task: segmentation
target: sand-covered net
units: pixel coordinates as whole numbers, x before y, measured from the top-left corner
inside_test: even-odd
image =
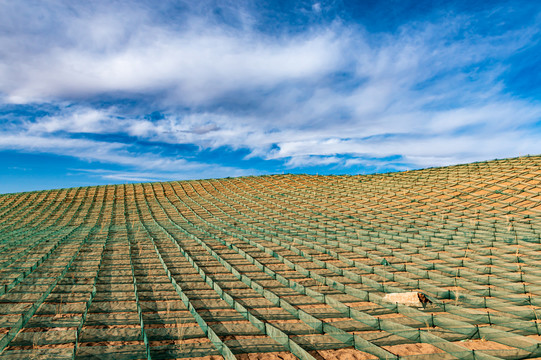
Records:
[[[91,187],[0,195],[0,349],[2,358],[221,359],[349,359],[398,358],[435,359],[533,358],[541,356],[539,320],[541,301],[541,157],[536,156],[398,173],[363,176],[326,176],[288,175]]]

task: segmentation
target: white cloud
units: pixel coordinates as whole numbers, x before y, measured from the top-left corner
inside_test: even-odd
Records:
[[[150,18],[142,8],[136,6],[118,16],[103,4],[94,8],[74,6],[73,14],[57,1],[49,13],[40,5],[19,7],[2,2],[0,9],[16,19],[0,15],[6,27],[18,30],[8,36],[0,34],[0,96],[7,103],[26,103],[41,102],[60,104],[59,113],[25,122],[18,131],[5,130],[0,147],[47,152],[133,167],[133,172],[106,173],[102,176],[151,178],[147,170],[164,171],[168,168],[190,168],[188,161],[125,144],[70,138],[74,133],[120,134],[154,143],[193,144],[202,149],[214,149],[222,146],[249,149],[251,157],[280,160],[289,167],[371,164],[372,159],[400,155],[404,162],[416,167],[439,165],[541,152],[538,129],[534,126],[541,118],[541,103],[512,96],[501,78],[507,67],[504,62],[530,43],[540,32],[536,24],[496,35],[458,36],[470,20],[467,16],[447,17],[440,22],[408,24],[392,34],[371,34],[361,27],[347,26],[339,21],[302,32],[272,37],[257,30],[254,18],[244,10],[235,10],[243,26],[236,28],[215,24],[202,17],[188,17],[177,27],[166,26]],[[143,111],[127,111],[116,105],[95,108],[89,104],[104,94],[110,97],[144,99]],[[152,106],[164,110],[166,116],[158,121],[145,118],[145,111]],[[24,28],[15,22],[25,16],[36,20]],[[239,173],[239,169],[215,168],[215,174]],[[313,3],[312,12],[322,12],[320,3]],[[193,171],[207,171],[203,165],[195,163]]]
[[[76,172],[85,172],[105,179],[127,181],[155,181],[175,179],[191,179],[234,176],[241,176],[261,173],[253,169],[245,169],[186,160],[161,154],[141,153],[126,144],[80,139],[73,139],[57,136],[29,135],[28,133],[8,134],[0,132],[0,148],[25,152],[44,153],[76,157],[89,162],[113,165],[121,165],[124,170],[98,169],[75,169]]]
[[[288,160],[285,165],[290,168],[301,167],[319,166],[324,165],[338,164],[342,162],[338,157],[332,156],[296,156]]]
[[[30,133],[53,133],[59,131],[74,133],[93,133],[97,134],[107,132],[115,132],[120,130],[121,122],[117,122],[115,118],[111,118],[111,112],[89,108],[79,108],[77,109],[67,110],[59,116],[48,116],[41,119],[37,122],[27,122],[25,125]]]
[[[193,163],[186,167],[182,167],[174,169],[165,169],[148,171],[126,170],[94,169],[70,169],[75,173],[81,173],[107,180],[133,182],[143,182],[166,181],[182,179],[183,180],[192,180],[208,178],[233,177],[252,175],[260,173],[252,169],[241,169],[223,166],[212,166],[207,164]]]
[[[281,39],[262,36],[253,32],[233,31],[218,27],[212,27],[198,19],[190,19],[189,25],[181,30],[172,30],[151,22],[135,10],[119,16],[113,16],[113,10],[105,9],[112,13],[90,12],[72,16],[61,12],[60,27],[66,32],[57,43],[53,43],[48,47],[42,47],[35,43],[39,38],[32,32],[24,32],[7,37],[0,37],[0,50],[6,66],[0,68],[0,92],[4,93],[9,102],[22,103],[60,99],[75,99],[110,92],[136,93],[167,90],[169,102],[191,104],[207,104],[216,97],[231,91],[261,87],[272,87],[283,82],[310,79],[324,74],[337,68],[343,43],[336,32],[328,29]],[[51,43],[52,39],[41,39]]]

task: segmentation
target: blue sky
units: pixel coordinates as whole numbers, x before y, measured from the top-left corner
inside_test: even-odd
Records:
[[[403,170],[541,153],[541,5],[534,1],[157,1],[7,1],[0,3],[0,193],[98,184],[288,173],[353,174]]]

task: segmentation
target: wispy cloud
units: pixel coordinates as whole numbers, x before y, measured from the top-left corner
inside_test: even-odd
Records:
[[[392,165],[397,169],[448,164],[541,152],[541,99],[523,96],[509,87],[505,76],[522,52],[540,45],[539,8],[522,26],[508,26],[501,21],[488,31],[480,31],[471,24],[491,19],[506,8],[482,9],[476,12],[435,14],[432,18],[401,23],[395,31],[371,32],[364,24],[336,15],[319,22],[312,22],[302,31],[262,31],[257,7],[229,3],[219,11],[228,15],[216,21],[216,10],[206,1],[197,6],[184,3],[185,11],[175,14],[183,20],[173,21],[166,14],[150,9],[146,2],[98,2],[93,5],[72,5],[61,2],[0,4],[0,58],[0,96],[5,107],[36,109],[32,114],[18,117],[16,109],[2,115],[0,148],[63,154],[92,161],[126,166],[124,171],[95,171],[109,179],[158,179],[151,172],[179,176],[189,172],[169,173],[168,168],[184,168],[209,177],[272,171],[272,169],[249,170],[242,162],[254,158],[279,161],[287,168],[330,167],[339,172],[359,166],[370,166],[394,156],[402,159]],[[196,149],[247,150],[249,154],[239,159],[236,167],[218,166],[168,152],[170,145],[191,145]],[[315,2],[301,10],[304,17],[322,18],[331,7],[327,4]],[[55,108],[51,111],[38,111],[45,103]],[[28,26],[19,25],[23,18]]]
[[[37,36],[33,29],[1,39],[7,66],[3,67],[0,89],[7,97],[7,101],[22,103],[60,99],[72,100],[113,92],[140,93],[165,91],[165,104],[207,105],[217,98],[231,91],[272,87],[283,82],[307,80],[333,70],[340,62],[341,45],[336,32],[328,28],[278,39],[250,31],[235,30],[209,24],[202,18],[185,19],[187,25],[180,30],[168,28],[159,23],[152,22],[139,10],[122,8],[123,16],[113,16],[115,7],[85,12],[82,8],[60,11],[60,30],[67,33],[52,41],[50,34]],[[44,26],[52,26],[48,21],[29,15]],[[46,47],[35,43],[40,40],[50,44]]]

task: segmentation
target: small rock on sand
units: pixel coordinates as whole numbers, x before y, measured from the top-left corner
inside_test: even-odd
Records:
[[[404,292],[402,293],[392,293],[386,294],[383,298],[383,300],[392,303],[396,303],[404,305],[413,306],[426,306],[430,301],[423,293],[417,292]]]

